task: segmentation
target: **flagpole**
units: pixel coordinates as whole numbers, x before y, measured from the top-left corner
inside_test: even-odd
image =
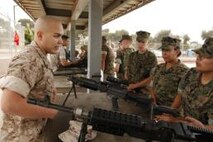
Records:
[[[15,9],[17,5],[13,5],[13,14],[14,18],[13,16],[14,20],[13,18],[14,22],[14,35],[15,37],[16,29],[16,10]],[[17,48],[14,41],[13,40],[15,52],[15,55],[17,51],[16,47]]]

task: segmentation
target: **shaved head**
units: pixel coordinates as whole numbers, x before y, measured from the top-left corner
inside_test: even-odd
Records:
[[[41,17],[36,20],[34,28],[35,32],[35,33],[39,31],[43,31],[45,32],[49,30],[47,29],[50,29],[53,24],[54,23],[58,24],[62,24],[60,20],[54,17],[50,16],[43,16]]]
[[[51,53],[55,54],[60,46],[62,45],[62,41],[61,37],[64,33],[63,27],[61,21],[58,19],[54,17],[50,16],[43,16],[39,18],[38,18],[35,23],[34,30],[34,40],[41,49],[46,53]]]

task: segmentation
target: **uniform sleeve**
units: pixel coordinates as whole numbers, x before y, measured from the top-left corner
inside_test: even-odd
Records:
[[[151,71],[155,68],[157,64],[157,60],[156,56],[152,53],[150,52],[148,64],[149,62],[149,64],[145,70],[144,68],[145,72],[144,70],[145,73],[145,76],[149,77],[151,75]]]
[[[129,56],[126,67],[126,70],[128,78],[129,78],[130,70],[130,66],[131,62],[133,59],[135,52],[132,52]]]
[[[179,78],[182,78],[189,70],[189,68],[183,64],[178,70],[177,76],[178,74]]]
[[[101,54],[103,54],[107,55],[108,51],[106,46],[103,46],[101,52]]]
[[[188,79],[189,81],[188,77],[190,76],[191,72],[191,70],[189,70],[189,72],[188,70],[186,74],[185,72],[185,74],[182,78],[179,84],[178,89],[178,94],[183,94],[183,90],[184,90],[186,86],[189,82]]]
[[[117,54],[115,59],[115,63],[120,64],[121,64],[122,60],[121,62],[121,51],[117,51]]]
[[[0,86],[2,89],[6,88],[11,90],[19,94],[24,97],[27,97],[30,91],[35,85],[38,80],[40,80],[41,74],[43,74],[41,66],[39,66],[40,64],[38,58],[36,58],[32,59],[34,57],[24,56],[23,55],[13,59],[8,68],[8,71],[5,77],[2,78],[0,82]],[[31,58],[32,60],[30,60]]]

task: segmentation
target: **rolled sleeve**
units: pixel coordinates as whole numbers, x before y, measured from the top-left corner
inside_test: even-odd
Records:
[[[28,93],[29,95],[30,90],[29,86],[26,82],[19,78],[12,76],[7,76],[0,79],[0,88],[3,89],[8,89],[17,93],[24,97],[27,97]]]
[[[61,60],[66,59],[66,53],[64,48],[62,46],[59,50],[59,59]]]
[[[102,49],[101,54],[103,54],[107,55],[107,51],[103,51]]]

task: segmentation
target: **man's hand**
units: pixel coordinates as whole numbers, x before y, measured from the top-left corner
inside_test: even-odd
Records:
[[[186,124],[197,127],[204,128],[205,128],[204,124],[198,120],[189,116],[187,116],[186,118],[185,116]]]
[[[135,85],[137,84],[129,84],[128,88],[127,86],[128,91],[131,91],[138,87]]]

